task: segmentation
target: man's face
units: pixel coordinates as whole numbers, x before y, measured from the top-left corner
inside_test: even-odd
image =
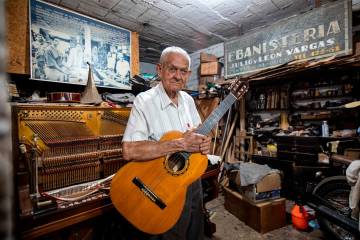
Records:
[[[171,53],[167,55],[164,64],[157,64],[157,71],[165,90],[170,96],[177,93],[179,91],[184,88],[187,81],[190,75],[190,71],[188,69],[188,61],[186,57],[178,53]]]
[[[41,34],[38,34],[36,40],[37,38],[37,42],[38,41],[41,43],[45,42],[44,41],[44,40]]]

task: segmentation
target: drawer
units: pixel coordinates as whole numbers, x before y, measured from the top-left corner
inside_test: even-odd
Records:
[[[320,143],[319,138],[317,137],[302,137],[284,136],[280,136],[282,137],[277,137],[275,138],[277,143],[283,145],[303,145],[308,146],[319,145]]]

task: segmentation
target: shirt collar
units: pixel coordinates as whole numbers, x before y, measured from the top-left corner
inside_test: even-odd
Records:
[[[171,105],[173,105],[175,108],[176,106],[171,100],[167,94],[161,82],[160,82],[157,87],[157,88],[160,98],[161,105],[162,111]],[[178,96],[178,107],[181,107],[182,105],[182,96],[179,91]]]

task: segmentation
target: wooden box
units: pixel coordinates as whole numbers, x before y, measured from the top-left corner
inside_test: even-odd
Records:
[[[225,187],[224,188],[225,204],[225,209],[237,217],[246,224],[260,233],[265,233],[278,228],[285,226],[286,222],[285,199],[283,198],[268,201],[259,203],[255,203],[251,202],[237,192]]]
[[[213,55],[214,54],[209,54],[205,52],[200,52],[200,61],[201,63],[210,62],[216,62],[218,61],[217,56]]]
[[[202,76],[213,75],[217,75],[221,73],[221,68],[219,63],[217,62],[209,62],[207,63],[201,63],[200,68],[200,75]]]

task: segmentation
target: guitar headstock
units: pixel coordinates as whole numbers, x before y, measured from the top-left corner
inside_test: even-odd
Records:
[[[240,99],[248,90],[249,86],[248,81],[240,78],[238,78],[230,87],[229,89],[232,94],[238,99]]]

